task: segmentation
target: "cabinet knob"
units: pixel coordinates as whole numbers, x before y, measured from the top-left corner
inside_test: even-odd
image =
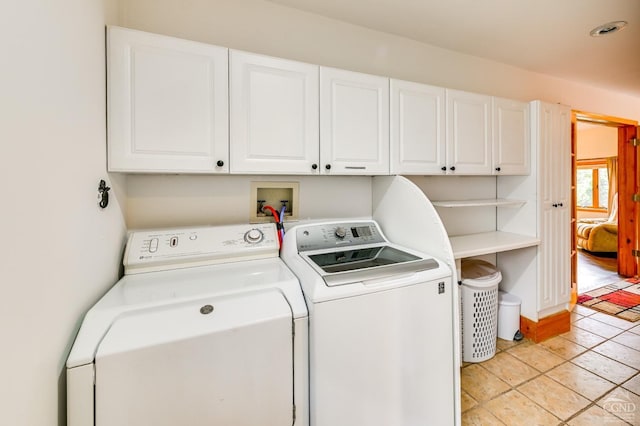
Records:
[[[331,169],[331,165],[330,164],[326,164],[325,167],[326,170],[330,170]]]
[[[223,167],[224,165],[224,161],[220,160],[219,159],[216,163],[217,166],[219,167]]]
[[[452,171],[455,171],[455,166],[451,166],[449,169]]]
[[[446,171],[446,166],[442,166],[441,169],[442,171]]]
[[[557,203],[553,203],[552,206],[554,207],[558,207],[558,204]]]
[[[501,168],[500,167],[496,167],[495,170],[499,172],[500,170],[501,172]]]
[[[314,171],[315,170],[319,167],[318,166],[315,162],[314,165],[313,163],[311,167]]]
[[[559,208],[560,207],[563,207],[563,203],[558,203]]]

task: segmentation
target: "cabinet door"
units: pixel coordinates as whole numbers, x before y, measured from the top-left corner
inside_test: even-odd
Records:
[[[108,163],[110,171],[133,172],[227,173],[228,169],[228,53],[226,48],[115,27],[108,27]]]
[[[310,174],[318,173],[319,144],[318,91],[318,66],[309,64],[232,50],[230,56],[231,173]]]
[[[404,81],[391,79],[390,84],[390,113],[391,117],[390,126],[390,170],[392,174],[443,174],[445,166],[445,88],[436,87]]]
[[[351,174],[372,175],[389,173],[389,78],[387,78],[330,68],[320,67],[320,147],[321,169],[324,174]]]
[[[446,153],[448,173],[488,175],[493,174],[491,150],[492,145],[491,112],[491,97],[483,95],[446,89],[447,113],[446,119],[447,131],[446,139],[447,143]]]
[[[539,247],[540,260],[539,258],[540,279],[538,293],[538,310],[543,311],[569,302],[571,285],[570,274],[570,176],[570,120],[568,108],[562,106],[535,102],[536,113],[535,134],[539,145],[539,191],[541,214],[539,227],[541,243]]]
[[[557,202],[556,215],[558,233],[556,245],[556,269],[555,286],[556,305],[568,303],[571,297],[571,218],[571,113],[568,107],[561,105],[555,105],[554,126],[555,142],[554,146],[555,158],[555,180],[554,189]]]
[[[495,174],[504,175],[525,175],[530,173],[530,140],[529,107],[528,103],[494,97],[492,103],[493,135],[493,168]]]

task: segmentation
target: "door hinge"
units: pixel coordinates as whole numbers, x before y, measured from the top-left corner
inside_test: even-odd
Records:
[[[640,250],[632,249],[631,252],[632,256],[636,257],[640,257]]]
[[[632,197],[632,201],[635,202],[640,202],[640,194],[633,194]]]
[[[293,420],[293,424],[295,424],[296,420],[296,405],[294,404],[292,408],[292,414]]]
[[[636,138],[632,138],[628,141],[630,142],[632,146],[636,147],[640,146],[640,139]]]

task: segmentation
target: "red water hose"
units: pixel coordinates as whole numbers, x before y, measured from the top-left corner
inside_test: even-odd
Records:
[[[265,210],[269,210],[272,214],[276,223],[276,226],[279,227],[280,221],[280,219],[278,213],[272,206],[266,205],[262,207],[263,212]],[[277,231],[277,232],[279,247],[283,246],[282,245],[282,236],[278,229]]]

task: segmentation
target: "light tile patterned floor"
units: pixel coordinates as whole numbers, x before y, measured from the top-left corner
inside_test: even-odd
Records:
[[[621,320],[577,305],[572,314],[572,331],[538,344],[525,340],[519,343],[498,340],[498,349],[495,357],[481,363],[465,363],[461,370],[462,386],[462,425],[566,425],[575,426],[590,425],[640,425],[640,325]]]

